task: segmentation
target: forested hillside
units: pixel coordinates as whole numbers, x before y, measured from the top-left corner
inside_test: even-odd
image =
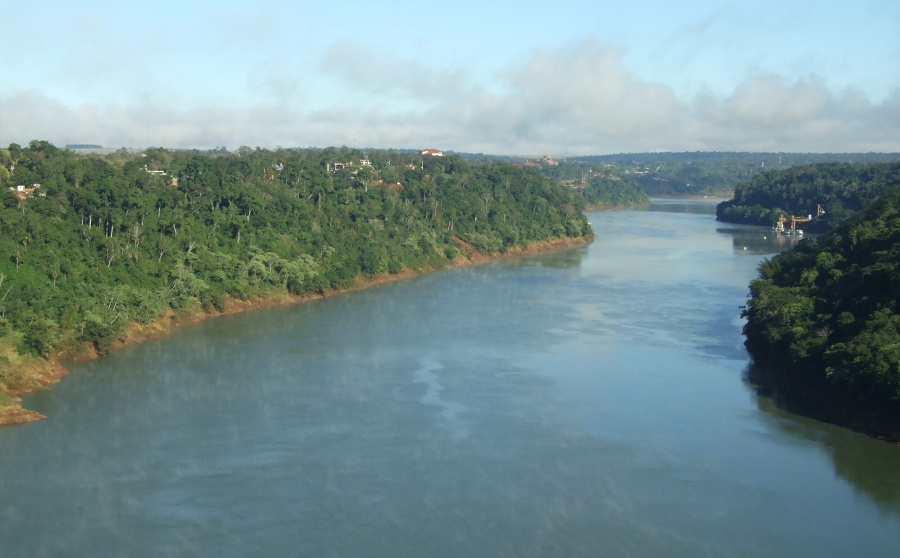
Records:
[[[862,213],[850,219],[816,241],[804,241],[796,248],[760,265],[760,278],[751,283],[745,324],[746,344],[757,364],[754,375],[764,386],[775,391],[783,400],[804,412],[900,442],[900,282],[900,185],[895,181],[893,190]]]
[[[818,205],[824,208],[825,214],[804,225],[805,230],[816,232],[829,230],[845,219],[855,214],[869,202],[900,184],[900,159],[886,162],[849,164],[845,163],[820,163],[773,171],[758,175],[738,186],[732,199],[717,205],[717,219],[722,221],[767,226],[775,224],[781,215],[816,216]]]
[[[649,203],[650,199],[639,183],[629,177],[607,176],[595,176],[590,178],[586,187],[580,192],[588,207],[596,208],[627,207]]]
[[[23,148],[14,144],[0,151],[0,402],[8,402],[4,391],[19,388],[18,354],[47,357],[89,345],[105,353],[129,323],[149,323],[166,314],[206,308],[222,310],[230,299],[246,299],[278,293],[318,293],[348,287],[360,278],[444,267],[474,248],[486,254],[497,254],[538,241],[591,236],[580,196],[531,170],[497,162],[470,162],[457,157],[423,157],[389,151],[364,154],[348,148],[298,151],[240,148],[236,154],[221,150],[204,153],[152,149],[135,154],[123,149],[109,156],[82,156],[38,140]]]
[[[741,183],[759,174],[774,170],[782,170],[793,166],[835,162],[850,163],[882,162],[887,160],[900,158],[900,154],[864,153],[762,153],[736,152],[662,152],[658,153],[635,153],[582,157],[578,157],[572,160],[595,165],[600,164],[609,165],[626,174],[633,176],[650,196],[695,196],[699,195],[718,196],[731,192]]]
[[[618,207],[629,207],[649,203],[649,198],[641,186],[631,174],[625,172],[620,168],[605,164],[590,164],[573,160],[558,161],[546,156],[528,164],[537,165],[542,174],[560,184],[574,188],[585,202],[588,208],[603,209]]]

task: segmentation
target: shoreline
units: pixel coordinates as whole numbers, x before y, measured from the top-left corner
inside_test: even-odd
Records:
[[[787,412],[802,416],[850,430],[887,443],[900,447],[900,422],[897,418],[897,405],[888,406],[883,403],[873,402],[864,403],[844,398],[839,390],[807,380],[798,382],[784,377],[784,369],[772,362],[764,363],[748,351],[752,359],[746,378],[754,388],[758,396],[769,398],[776,407]]]
[[[247,300],[228,298],[223,311],[208,311],[193,309],[179,314],[170,309],[153,322],[146,324],[133,323],[127,326],[112,346],[111,351],[167,336],[180,327],[191,325],[221,316],[299,304],[444,270],[558,250],[589,244],[594,241],[595,235],[582,237],[566,237],[534,242],[525,247],[515,247],[503,253],[486,255],[459,239],[455,239],[463,253],[452,262],[442,267],[422,269],[406,269],[396,274],[381,273],[368,278],[358,277],[350,287],[326,292],[300,295],[293,295],[282,291],[263,294],[253,299]],[[47,359],[34,359],[23,365],[24,385],[8,392],[12,404],[0,405],[0,426],[22,424],[47,418],[46,415],[21,407],[22,397],[42,389],[47,389],[69,374],[62,361],[90,361],[101,357],[91,345],[81,344],[75,350],[55,355]]]
[[[584,211],[607,211],[612,210],[627,209],[648,206],[653,202],[649,200],[645,202],[636,202],[624,204],[606,205],[601,204],[599,205],[590,205],[585,207]]]

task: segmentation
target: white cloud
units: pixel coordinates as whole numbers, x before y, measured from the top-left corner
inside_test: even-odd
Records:
[[[743,83],[729,96],[722,100],[701,96],[691,105],[693,130],[690,134],[702,140],[702,145],[718,145],[725,149],[813,152],[872,151],[900,152],[900,142],[896,136],[886,132],[900,124],[897,94],[879,104],[873,104],[856,91],[849,90],[841,93],[835,93],[829,90],[823,80],[815,76],[805,77],[792,82],[773,75],[751,77]]]
[[[180,109],[160,104],[106,105],[84,104],[74,107],[67,106],[36,91],[27,91],[3,99],[0,127],[0,141],[26,143],[32,139],[47,139],[58,146],[68,143],[96,143],[111,147],[141,147],[151,145],[178,147],[210,147],[220,145],[236,145],[240,138],[264,139],[261,134],[277,139],[285,139],[293,132],[284,126],[297,118],[273,105],[260,104],[247,110],[236,111],[228,107],[212,105],[187,109]],[[257,145],[268,145],[268,142],[259,141]]]
[[[360,43],[344,41],[333,45],[324,52],[319,69],[322,74],[335,77],[345,85],[358,93],[361,100],[368,100],[373,96],[427,102],[459,94],[466,86],[467,75],[462,69],[430,65],[425,60],[412,56],[401,58]]]
[[[284,72],[274,63],[245,78],[257,101],[244,107],[222,100],[180,109],[164,104],[157,95],[129,104],[65,104],[38,90],[23,91],[0,97],[0,144],[45,139],[59,145],[70,143],[99,143],[110,147],[160,145],[172,147],[350,145],[381,147],[431,147],[489,153],[593,154],[636,151],[725,150],[752,151],[900,151],[900,90],[876,104],[854,90],[834,92],[822,78],[812,75],[790,80],[774,74],[749,75],[727,95],[705,93],[690,99],[679,98],[671,86],[634,76],[622,63],[626,53],[589,40],[569,48],[534,52],[526,62],[510,68],[490,81],[457,68],[436,68],[419,59],[392,57],[348,43],[335,45],[322,56],[317,72],[304,74],[296,67]],[[339,85],[337,90],[322,89],[321,81]]]

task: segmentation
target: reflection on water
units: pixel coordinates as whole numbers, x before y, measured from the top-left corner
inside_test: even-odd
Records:
[[[666,201],[642,209],[590,213],[597,240],[569,250],[450,270],[293,307],[219,318],[93,362],[72,364],[72,375],[52,389],[30,397],[25,404],[50,416],[46,421],[0,430],[0,547],[4,556],[120,555],[528,556],[890,556],[900,549],[900,512],[896,504],[900,454],[894,447],[774,409],[742,380],[748,361],[742,345],[740,307],[760,259],[784,249],[762,229],[726,226],[714,221],[714,200]]]
[[[746,251],[750,254],[757,255],[771,255],[774,251],[779,252],[788,250],[805,241],[813,241],[817,235],[807,235],[806,237],[790,236],[778,234],[773,230],[766,227],[731,225],[715,229],[717,233],[731,236],[735,251]]]
[[[652,199],[652,203],[641,207],[642,210],[654,212],[673,213],[681,213],[703,215],[715,215],[716,204],[726,200],[715,198],[704,198],[670,198]]]
[[[576,269],[580,267],[583,260],[586,255],[587,246],[577,246],[569,249],[547,252],[538,254],[519,257],[508,260],[507,264],[513,267],[529,268],[532,267],[545,267],[553,269]]]
[[[835,473],[853,485],[855,489],[875,501],[884,513],[900,515],[900,476],[897,469],[898,461],[898,447],[854,432],[847,429],[788,412],[778,407],[770,398],[761,396],[756,399],[759,409],[771,417],[770,423],[780,431],[793,438],[811,441],[831,458]]]

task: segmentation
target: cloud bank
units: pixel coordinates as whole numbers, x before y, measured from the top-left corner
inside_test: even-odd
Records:
[[[854,90],[833,91],[821,77],[810,75],[791,80],[774,74],[749,75],[727,95],[703,93],[692,98],[679,98],[671,86],[636,77],[623,66],[624,52],[589,40],[571,48],[533,52],[527,60],[492,77],[476,76],[461,69],[436,69],[416,58],[402,59],[379,53],[377,67],[358,55],[361,45],[339,44],[324,52],[313,75],[263,77],[253,101],[242,105],[216,100],[200,105],[176,107],[157,100],[122,101],[118,104],[66,104],[39,90],[20,91],[0,96],[0,144],[45,139],[55,144],[97,143],[110,147],[207,147],[245,145],[267,147],[350,145],[390,148],[437,147],[450,150],[504,154],[554,154],[565,155],[657,151],[900,152],[900,89],[876,104]],[[318,92],[309,90],[312,83],[321,83]]]

